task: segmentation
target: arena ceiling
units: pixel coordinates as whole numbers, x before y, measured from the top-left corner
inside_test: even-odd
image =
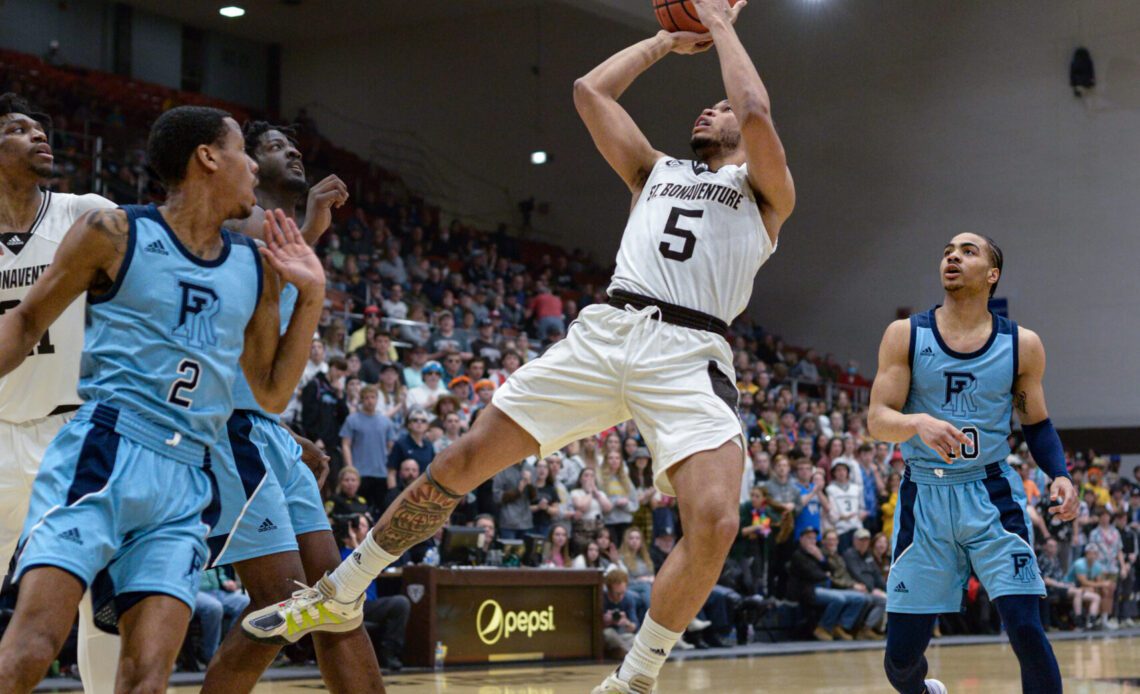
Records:
[[[463,17],[498,13],[557,2],[644,29],[653,25],[652,13],[648,10],[649,1],[635,2],[628,0],[427,0],[414,2],[390,0],[205,0],[190,2],[171,2],[167,0],[126,0],[129,5],[158,15],[170,17],[192,26],[227,33],[262,42],[287,45],[369,32],[377,40],[384,40],[382,32]],[[231,4],[240,6],[246,10],[245,16],[233,20],[220,16],[217,9]]]

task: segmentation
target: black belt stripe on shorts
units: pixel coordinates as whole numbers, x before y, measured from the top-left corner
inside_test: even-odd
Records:
[[[610,293],[608,304],[618,308],[629,306],[635,309],[640,310],[650,306],[655,306],[661,310],[660,319],[664,322],[683,327],[711,332],[727,338],[728,325],[720,319],[705,313],[673,304],[651,297],[616,289]]]

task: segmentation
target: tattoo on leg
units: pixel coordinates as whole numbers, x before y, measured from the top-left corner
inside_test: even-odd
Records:
[[[445,524],[461,498],[445,491],[429,477],[425,476],[411,485],[393,505],[377,529],[376,539],[381,548],[392,555],[399,555],[416,544],[430,537]]]

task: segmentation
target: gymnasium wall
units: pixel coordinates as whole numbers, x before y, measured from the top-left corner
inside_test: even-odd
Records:
[[[1062,427],[1140,425],[1140,362],[1130,354],[1140,339],[1140,287],[1133,268],[1140,255],[1140,111],[1140,3],[1048,1],[867,3],[783,1],[751,4],[741,21],[741,33],[772,93],[774,112],[797,182],[800,206],[784,231],[779,251],[761,272],[750,310],[765,326],[796,342],[858,359],[871,374],[882,330],[900,307],[927,308],[940,298],[936,269],[941,247],[955,232],[973,230],[993,235],[1004,247],[1008,265],[998,295],[1008,298],[1012,317],[1042,334],[1050,357],[1046,382],[1052,413]],[[282,90],[286,112],[307,103],[326,134],[366,152],[378,132],[412,132],[439,155],[439,167],[499,181],[506,190],[498,197],[472,182],[468,209],[491,210],[505,219],[514,212],[511,203],[532,194],[551,203],[551,213],[534,217],[539,232],[590,248],[608,260],[616,249],[630,199],[597,154],[571,107],[571,82],[613,52],[652,31],[547,3],[545,7],[409,29],[383,40],[367,36],[285,49]],[[634,85],[623,100],[657,148],[685,155],[688,131],[700,108],[723,94],[715,55],[668,57]],[[1071,50],[1082,44],[1092,49],[1100,82],[1094,95],[1078,101],[1066,83]],[[539,147],[552,152],[552,164],[533,168],[526,155]]]

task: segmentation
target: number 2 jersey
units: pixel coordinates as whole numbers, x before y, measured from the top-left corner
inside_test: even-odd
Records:
[[[610,290],[620,289],[712,315],[728,323],[745,310],[750,299],[756,273],[775,250],[765,228],[755,194],[748,181],[746,166],[726,165],[714,172],[701,162],[675,159],[667,156],[657,160],[630,215],[621,242]]]
[[[85,301],[81,295],[64,311],[18,368],[0,380],[0,422],[22,423],[46,417],[58,407],[81,404],[76,388],[83,342]],[[57,249],[72,226],[84,213],[94,209],[115,207],[114,203],[95,194],[77,195],[44,191],[40,208],[32,225],[26,232],[0,235],[0,314],[20,304],[36,281],[54,260]]]
[[[976,469],[981,476],[986,465],[1004,461],[1010,452],[1007,439],[1011,432],[1012,392],[1018,368],[1018,332],[1017,323],[992,313],[992,329],[989,341],[975,352],[963,353],[952,350],[940,335],[935,318],[935,309],[910,316],[910,347],[911,385],[903,413],[924,413],[952,424],[971,439],[971,444],[963,445],[961,456],[948,465],[917,436],[901,444],[903,455],[909,465],[932,469],[939,478],[945,469],[953,470],[955,480],[965,471]]]
[[[244,345],[244,333],[258,303],[263,282],[261,261],[252,239],[221,229],[223,248],[218,258],[207,261],[193,255],[183,246],[155,206],[124,206],[131,224],[126,254],[114,284],[107,293],[88,297],[88,324],[82,361],[79,394],[86,400],[95,400],[128,410],[203,446],[212,446],[223,433],[232,410],[234,383],[241,369],[239,361]]]

